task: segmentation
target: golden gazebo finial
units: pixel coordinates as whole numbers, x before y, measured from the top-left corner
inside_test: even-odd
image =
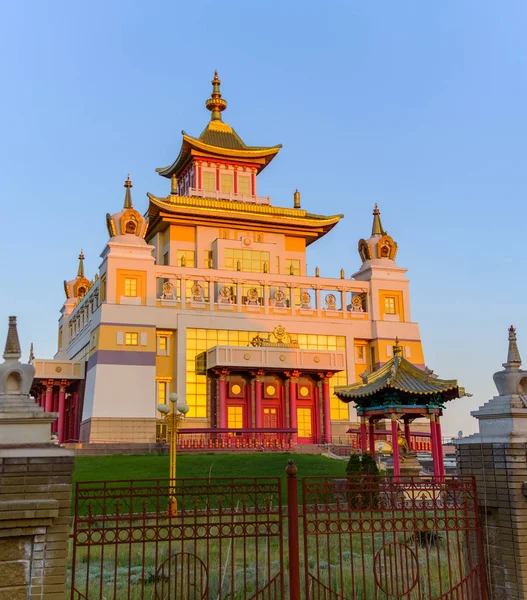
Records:
[[[85,257],[82,248],[80,251],[79,257],[78,255],[79,263],[77,277],[82,278],[84,277],[84,266],[83,262]]]
[[[125,180],[124,186],[126,190],[125,195],[124,205],[123,207],[124,209],[128,209],[133,208],[133,206],[131,194],[131,189],[133,185],[130,178],[130,174],[129,173],[126,182]]]
[[[220,89],[221,82],[218,76],[218,73],[216,69],[212,82],[213,90],[212,88],[211,98],[206,101],[206,108],[211,111],[211,122],[216,120],[221,121],[221,112],[226,109],[227,105],[226,101],[222,99]]]
[[[397,336],[395,340],[395,344],[393,347],[393,353],[394,357],[403,355],[402,354],[402,348],[399,343],[399,339]]]

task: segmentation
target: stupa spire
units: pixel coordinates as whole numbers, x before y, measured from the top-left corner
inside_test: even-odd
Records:
[[[373,220],[372,232],[372,236],[378,235],[380,236],[387,235],[382,226],[380,215],[380,211],[377,202],[374,207],[373,214],[374,219]]]
[[[222,99],[220,89],[221,82],[218,77],[218,73],[219,72],[215,71],[213,80],[211,81],[213,87],[211,95],[211,98],[206,101],[206,108],[211,111],[211,121],[222,121],[221,112],[226,109],[227,105],[226,101]]]
[[[521,366],[521,359],[517,345],[517,340],[515,327],[511,325],[508,331],[508,338],[509,342],[508,349],[507,362],[502,365],[507,369],[519,369]]]
[[[133,208],[133,206],[131,194],[131,188],[133,187],[132,183],[130,179],[130,175],[129,173],[126,182],[125,180],[124,187],[126,188],[124,204],[123,208],[125,209],[129,209]]]
[[[83,253],[83,252],[82,248],[78,257],[79,261],[79,263],[77,275],[78,278],[84,278],[85,274],[84,273],[84,259],[85,257]]]
[[[20,344],[18,336],[17,327],[16,316],[10,316],[9,321],[8,330],[5,348],[3,356],[4,360],[19,360],[21,356],[21,351]]]

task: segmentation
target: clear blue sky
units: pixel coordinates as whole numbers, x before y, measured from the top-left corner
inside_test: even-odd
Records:
[[[523,0],[443,0],[439,2],[376,0],[228,2],[39,2],[3,2],[0,11],[0,70],[3,90],[0,99],[0,199],[2,210],[1,252],[0,339],[4,339],[9,314],[18,314],[24,357],[32,340],[38,357],[51,357],[55,351],[59,310],[64,297],[62,281],[76,275],[78,249],[85,249],[87,275],[94,276],[106,239],[105,214],[121,208],[125,175],[131,172],[135,207],[146,209],[146,192],[168,194],[168,184],[153,171],[172,162],[179,150],[182,129],[197,136],[210,118],[204,107],[214,69],[218,68],[224,96],[229,103],[225,118],[250,145],[284,144],[279,156],[259,179],[259,192],[272,195],[275,204],[291,205],[294,188],[301,190],[303,206],[313,212],[344,213],[347,217],[309,252],[309,269],[319,266],[322,274],[337,277],[342,266],[348,275],[359,267],[357,240],[370,232],[372,206],[379,202],[384,226],[399,244],[398,263],[410,270],[413,319],[420,323],[427,365],[443,378],[458,378],[475,396],[451,403],[444,426],[445,434],[474,431],[475,421],[467,414],[494,394],[492,375],[505,360],[507,326],[514,322],[527,361],[527,331],[525,257],[527,122],[527,3]]]

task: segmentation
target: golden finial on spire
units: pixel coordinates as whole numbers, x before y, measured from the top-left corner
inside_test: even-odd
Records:
[[[403,355],[402,354],[402,348],[399,344],[399,339],[397,336],[395,340],[395,344],[393,347],[393,353],[394,357]]]
[[[377,235],[383,236],[387,234],[383,229],[380,217],[380,211],[377,202],[374,207],[373,214],[374,218],[373,221],[372,232],[372,236]]]
[[[79,263],[77,277],[79,278],[83,278],[84,276],[84,266],[83,262],[85,257],[83,253],[83,252],[82,248],[78,257],[79,261]]]
[[[301,208],[300,197],[300,193],[297,188],[296,191],[294,193],[294,208],[300,209]]]
[[[218,77],[218,73],[216,70],[212,82],[213,89],[211,94],[211,98],[206,101],[206,108],[211,111],[211,121],[222,121],[221,112],[226,109],[227,105],[226,101],[222,99],[220,89],[221,82]]]
[[[130,178],[130,174],[129,173],[126,182],[125,180],[124,187],[126,188],[124,204],[124,209],[128,209],[133,208],[133,205],[131,195],[131,189],[133,186]]]

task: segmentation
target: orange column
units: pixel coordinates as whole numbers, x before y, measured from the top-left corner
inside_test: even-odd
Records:
[[[369,447],[371,455],[375,458],[375,453],[376,455],[375,448],[375,422],[373,418],[369,418]]]
[[[219,375],[218,397],[219,403],[219,427],[225,430],[228,426],[227,411],[227,395],[226,376],[228,372],[226,369],[222,369]]]
[[[330,393],[329,380],[333,373],[327,373],[323,375],[322,384],[322,391],[323,409],[324,431],[324,439],[325,443],[331,443],[331,422]]]
[[[299,375],[299,374],[296,370],[289,375],[289,398],[290,420],[290,428],[296,430],[293,434],[293,442],[297,443],[298,435],[297,405],[297,383],[296,381]]]
[[[363,454],[368,451],[367,436],[367,421],[366,417],[362,416],[361,417],[360,427],[361,443],[361,450]]]
[[[53,396],[53,380],[49,379],[47,385],[46,389],[45,404],[45,412],[52,412]]]
[[[262,428],[262,416],[263,418],[262,409],[262,390],[263,386],[261,378],[263,371],[258,371],[255,375],[254,383],[255,397],[255,425],[257,429]]]

